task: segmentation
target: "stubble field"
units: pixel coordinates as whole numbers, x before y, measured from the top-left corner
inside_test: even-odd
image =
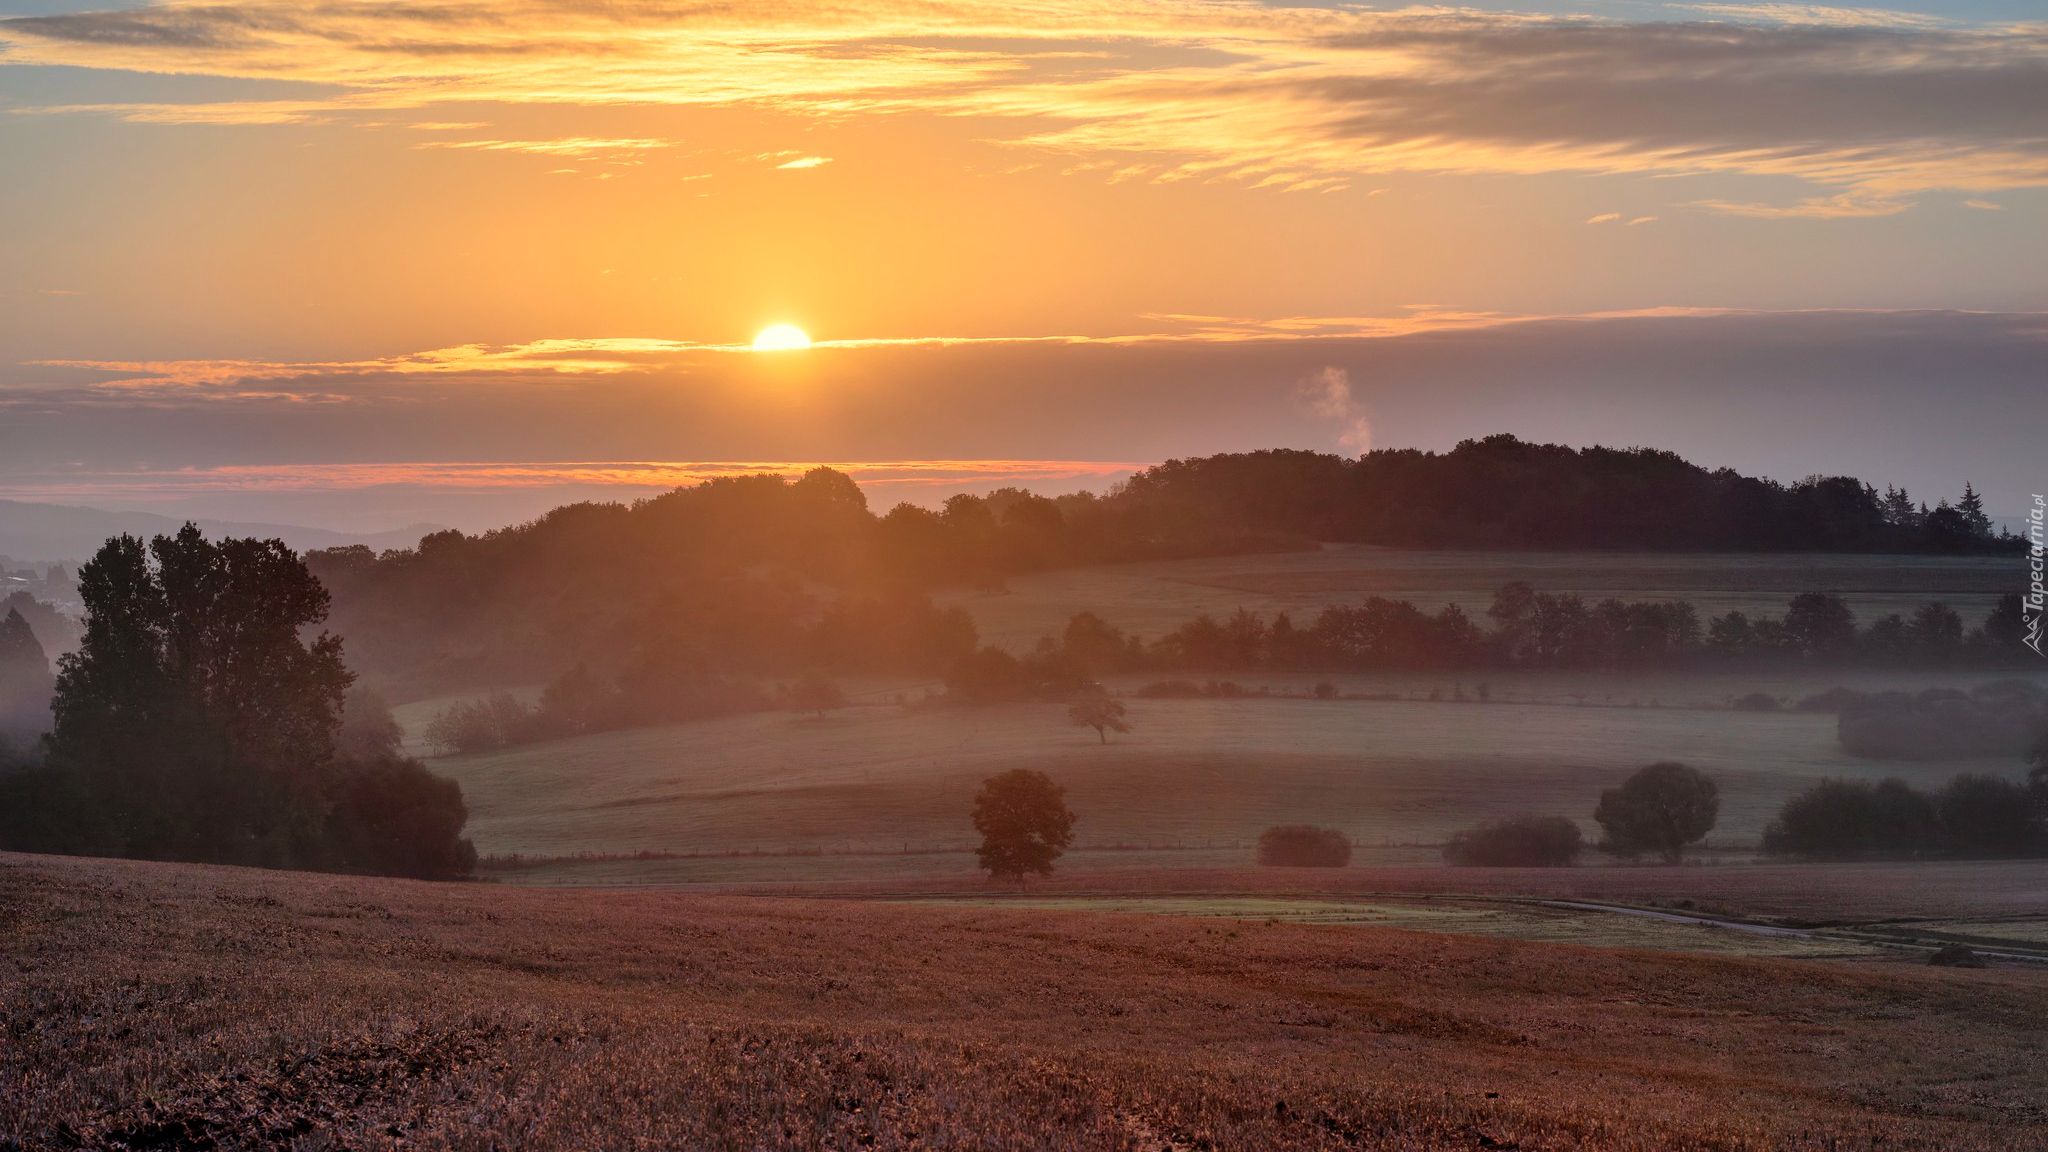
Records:
[[[2027,969],[1953,970],[1901,964],[1744,959],[1492,940],[1361,927],[1026,910],[437,885],[185,866],[0,856],[0,959],[10,974],[0,1006],[0,1141],[22,1148],[773,1148],[1998,1149],[2027,1147],[2047,1120],[2039,1071],[2048,1024],[2048,975]]]

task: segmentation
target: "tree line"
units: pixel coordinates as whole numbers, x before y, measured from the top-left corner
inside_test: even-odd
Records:
[[[1048,636],[1021,657],[991,646],[957,658],[946,679],[952,695],[967,703],[1070,696],[1103,675],[1142,672],[1196,672],[1382,670],[1446,671],[1497,668],[1622,669],[1720,664],[1740,666],[1790,662],[1836,665],[1915,666],[1994,665],[2019,661],[2025,627],[2018,594],[2003,597],[1981,627],[1966,630],[1956,612],[1937,602],[1924,605],[1908,619],[1891,613],[1863,627],[1840,596],[1819,591],[1793,596],[1783,616],[1751,618],[1738,611],[1704,621],[1689,601],[1588,601],[1576,594],[1539,592],[1523,581],[1501,587],[1480,620],[1453,604],[1430,613],[1405,600],[1371,597],[1358,606],[1329,606],[1304,626],[1285,613],[1267,617],[1243,609],[1221,620],[1202,613],[1149,643],[1086,611],[1073,616],[1059,636]]]
[[[411,549],[375,553],[361,546],[309,553],[307,564],[334,595],[333,617],[361,668],[424,690],[544,679],[580,662],[616,678],[631,664],[694,663],[724,672],[826,670],[943,671],[971,627],[964,617],[932,608],[928,593],[946,587],[996,586],[1012,574],[1097,563],[1301,549],[1323,540],[1434,547],[1945,552],[2018,551],[2020,539],[1994,531],[1974,488],[1927,509],[1903,492],[1840,476],[1789,484],[1697,467],[1668,452],[1540,445],[1496,435],[1440,453],[1382,449],[1358,458],[1282,450],[1167,461],[1105,491],[1048,498],[1015,488],[952,497],[938,510],[903,504],[877,516],[850,477],[819,467],[794,480],[772,474],[721,478],[634,503],[566,505],[528,523],[478,535],[436,532]]]

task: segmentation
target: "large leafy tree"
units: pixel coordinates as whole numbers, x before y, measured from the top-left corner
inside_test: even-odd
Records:
[[[175,535],[144,542],[126,535],[110,540],[78,574],[88,622],[80,649],[59,661],[49,761],[100,815],[96,848],[137,856],[290,866],[318,860],[335,772],[334,737],[351,675],[342,663],[340,639],[325,633],[302,638],[327,615],[327,593],[282,542],[247,539],[209,542],[190,524]]]
[[[1684,846],[1700,840],[1715,826],[1719,811],[1718,788],[1711,779],[1688,765],[1669,761],[1652,764],[1638,770],[1618,787],[1603,791],[1593,817],[1606,834],[1600,849],[1629,859],[1651,851],[1672,865],[1681,861]]]
[[[996,879],[1020,879],[1027,873],[1049,875],[1057,858],[1070,846],[1075,815],[1065,807],[1064,789],[1042,773],[1026,769],[1016,769],[987,778],[976,798],[973,813],[973,827],[985,837],[977,852],[981,865]]]

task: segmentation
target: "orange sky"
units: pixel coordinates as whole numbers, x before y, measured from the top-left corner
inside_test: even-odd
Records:
[[[1989,0],[1919,13],[1788,5],[1540,4],[1529,10],[1304,7],[1196,0],[1043,0],[1021,4],[851,0],[712,7],[643,0],[240,0],[108,7],[83,0],[20,0],[0,36],[0,439],[0,490],[149,495],[146,476],[209,468],[259,489],[306,465],[513,465],[550,461],[1090,459],[1120,465],[1168,453],[1269,446],[1256,436],[1339,450],[1534,429],[1520,407],[1430,408],[1492,341],[1514,339],[1528,359],[1485,385],[1511,394],[1516,376],[1604,386],[1603,416],[1550,434],[1671,441],[1676,408],[1631,406],[1630,386],[1672,396],[1770,375],[1824,388],[1880,438],[1891,426],[1857,397],[1870,331],[1922,340],[1890,361],[1920,373],[1887,386],[1965,395],[1906,473],[1939,484],[2009,380],[1948,355],[1967,318],[1935,334],[1916,316],[1982,314],[2017,351],[1986,363],[2030,364],[2048,297],[2048,31]],[[1683,341],[1683,318],[1750,340],[1765,315],[1785,321],[1723,377],[1678,376],[1674,345],[1628,381],[1587,357],[1584,327]],[[1121,423],[1084,436],[1005,415],[1022,372],[1085,377]],[[756,330],[780,321],[834,343],[830,372],[734,362]],[[606,429],[646,387],[706,391],[676,427]],[[1795,477],[1847,453],[1823,429],[1754,467]],[[1715,464],[1751,452],[1737,435],[1697,446]],[[867,377],[915,362],[928,391]],[[1166,346],[1244,346],[1229,356],[1153,356]],[[399,515],[359,493],[350,517]],[[492,407],[529,411],[530,429],[491,418]],[[965,370],[1005,381],[979,394]],[[1815,356],[1841,379],[1804,375]]]

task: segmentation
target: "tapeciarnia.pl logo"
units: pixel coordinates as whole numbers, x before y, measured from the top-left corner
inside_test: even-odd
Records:
[[[2029,564],[2031,581],[2028,594],[2023,598],[2023,608],[2026,625],[2026,632],[2023,642],[2039,655],[2045,655],[2042,649],[2044,609],[2048,604],[2048,591],[2044,591],[2044,515],[2048,515],[2048,502],[2042,494],[2034,494],[2032,506],[2028,516]]]

